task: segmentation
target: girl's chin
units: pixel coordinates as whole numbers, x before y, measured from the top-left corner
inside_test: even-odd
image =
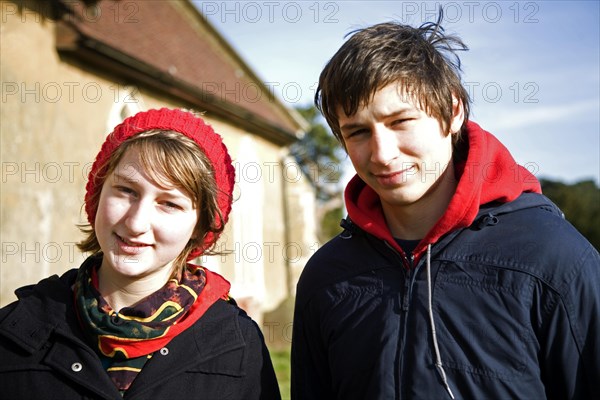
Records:
[[[132,280],[144,278],[151,276],[163,277],[165,275],[170,275],[172,270],[172,262],[164,263],[154,259],[149,259],[146,257],[134,256],[119,254],[113,252],[104,255],[102,266],[111,270],[113,274],[129,280]]]

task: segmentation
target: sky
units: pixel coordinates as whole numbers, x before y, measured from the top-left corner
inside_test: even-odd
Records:
[[[356,29],[391,20],[416,26],[437,19],[437,5],[445,6],[445,32],[456,34],[468,45],[469,51],[460,53],[463,70],[463,82],[472,99],[471,118],[496,136],[508,147],[515,159],[538,177],[572,183],[589,178],[600,184],[600,1],[512,1],[503,1],[251,1],[195,1],[196,6],[264,83],[289,107],[311,104],[319,74],[326,63],[343,43],[347,34]]]

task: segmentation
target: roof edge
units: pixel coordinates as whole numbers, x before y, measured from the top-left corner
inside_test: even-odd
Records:
[[[216,116],[232,122],[263,138],[282,146],[288,145],[301,138],[303,126],[294,121],[299,128],[295,133],[272,123],[244,108],[226,101],[211,93],[204,91],[157,68],[93,38],[86,36],[68,21],[60,20],[56,22],[56,47],[58,52],[65,55],[69,55],[81,61],[131,81],[170,95],[203,111],[209,112]],[[291,116],[290,110],[285,109],[286,113]]]
[[[192,12],[204,23],[207,28],[223,47],[239,64],[253,81],[259,85],[267,95],[270,101],[274,102],[280,110],[288,115],[289,120],[302,131],[301,135],[310,128],[308,123],[295,109],[286,107],[273,93],[273,91],[266,85],[264,83],[248,65],[244,59],[239,54],[223,36],[218,30],[200,11],[191,0],[183,0]]]

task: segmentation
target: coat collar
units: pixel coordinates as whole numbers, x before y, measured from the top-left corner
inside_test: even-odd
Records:
[[[244,369],[246,353],[245,348],[245,342],[237,320],[238,310],[222,300],[217,300],[194,326],[175,337],[167,346],[155,353],[136,378],[127,392],[127,398],[132,398],[142,394],[146,394],[153,387],[167,381],[183,371],[188,371],[241,377],[247,374]]]
[[[15,291],[19,300],[16,305],[4,320],[0,322],[0,334],[9,338],[18,345],[31,354],[38,350],[48,342],[52,334],[56,332],[68,332],[72,340],[84,346],[84,339],[81,333],[73,306],[73,295],[70,287],[76,276],[76,270],[70,270],[61,277],[54,275],[41,281],[36,285],[25,286]]]
[[[518,198],[524,192],[541,193],[540,185],[536,178],[525,168],[517,164],[508,150],[496,137],[470,120],[467,125],[465,146],[469,146],[466,161],[456,161],[454,166],[457,180],[456,189],[444,214],[428,232],[414,251],[416,261],[423,255],[429,244],[434,244],[442,237],[452,231],[470,226],[476,218],[481,206],[490,203],[508,203]],[[405,253],[396,242],[387,226],[378,194],[356,174],[348,184],[345,190],[345,201],[349,216],[357,226],[369,233],[387,242],[401,254]]]
[[[118,392],[104,371],[97,355],[86,343],[76,317],[71,289],[77,270],[71,270],[61,277],[55,276],[45,279],[36,285],[24,287],[17,292],[19,301],[0,323],[0,335],[5,337],[31,355],[45,351],[40,363],[49,366],[61,374],[105,398],[120,398]],[[127,392],[127,398],[133,398],[149,390],[183,371],[191,371],[238,376],[245,376],[244,360],[247,355],[243,333],[238,322],[240,311],[223,300],[217,300],[193,326],[182,332],[152,357]],[[82,363],[83,369],[76,373],[71,368],[74,363]]]

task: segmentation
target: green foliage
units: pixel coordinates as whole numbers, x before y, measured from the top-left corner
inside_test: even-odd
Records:
[[[270,351],[271,358],[278,381],[279,386],[282,398],[282,400],[290,399],[291,387],[291,360],[290,349],[286,350]]]
[[[586,237],[595,248],[600,250],[600,189],[593,180],[589,180],[582,181],[572,184],[567,184],[555,181],[540,179],[543,193],[559,207],[565,215],[565,217],[582,235]]]
[[[340,179],[342,174],[341,165],[341,160],[344,154],[339,143],[324,124],[320,122],[321,116],[320,112],[313,106],[304,106],[296,109],[306,120],[310,125],[310,129],[302,139],[295,143],[290,148],[290,152],[295,158],[304,173],[315,187],[317,192],[317,199],[321,201],[326,201],[341,194]]]
[[[322,219],[321,224],[321,230],[319,233],[319,240],[324,243],[341,232],[340,221],[344,217],[343,213],[343,209],[341,206],[329,210],[325,213]]]
[[[302,139],[291,146],[290,151],[304,173],[315,188],[320,217],[318,233],[319,241],[324,242],[340,232],[339,222],[342,217],[342,193],[341,178],[343,173],[341,161],[345,155],[343,148],[323,122],[324,121],[319,111],[313,105],[300,107],[296,109],[310,125],[309,130]]]

